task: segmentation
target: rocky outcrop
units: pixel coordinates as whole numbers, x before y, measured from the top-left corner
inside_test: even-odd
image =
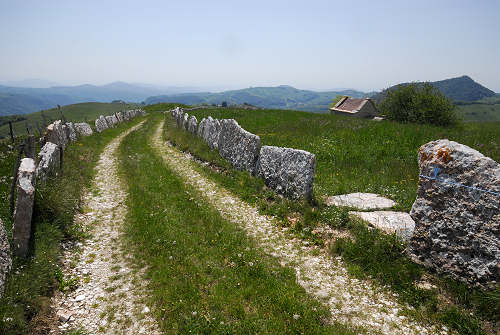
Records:
[[[191,116],[188,121],[188,130],[193,136],[196,135],[197,131],[198,124],[196,116]]]
[[[260,149],[260,137],[245,130],[233,119],[224,119],[220,121],[220,132],[218,140],[218,148],[220,155],[231,163],[233,167],[239,170],[245,170],[253,174],[254,172]]]
[[[36,168],[36,172],[37,180],[42,181],[46,181],[47,178],[55,175],[59,167],[60,161],[60,155],[59,148],[55,143],[47,142],[40,151],[38,155],[38,165]]]
[[[17,192],[17,199],[14,213],[13,236],[12,242],[14,255],[21,257],[26,257],[28,253],[30,236],[31,234],[31,221],[33,210],[35,191],[35,163],[33,159],[29,158],[23,158],[18,171]]]
[[[96,132],[99,133],[107,129],[108,129],[108,125],[105,118],[101,115],[98,119],[95,120],[95,124]]]
[[[414,233],[409,243],[408,252],[411,258],[416,262],[470,284],[486,287],[492,287],[500,281],[500,164],[476,151],[464,145],[448,140],[439,140],[425,144],[419,149],[418,156],[420,175],[417,198],[410,213],[416,224]]]
[[[72,122],[68,122],[65,124],[65,128],[66,136],[68,140],[73,142],[77,140],[77,135],[75,130],[74,125]]]
[[[8,239],[2,220],[0,218],[0,298],[2,297],[5,289],[6,282],[12,266],[12,261]]]
[[[75,123],[74,126],[76,132],[78,136],[89,136],[93,134],[93,132],[89,124],[85,123]]]
[[[316,160],[315,155],[306,151],[294,149],[271,146],[264,146],[260,149],[260,153],[256,167],[256,174],[264,179],[267,186],[279,193],[293,199],[298,199],[303,198],[310,199],[312,198],[316,164]],[[251,161],[249,158],[248,167]]]

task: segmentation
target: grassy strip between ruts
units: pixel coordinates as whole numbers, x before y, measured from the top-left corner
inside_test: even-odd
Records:
[[[415,316],[424,319],[430,319],[442,322],[462,334],[482,334],[481,323],[487,329],[491,329],[491,321],[498,321],[500,306],[499,291],[486,292],[468,288],[464,285],[451,280],[430,274],[407,258],[404,253],[405,245],[394,236],[383,234],[349,218],[346,210],[333,207],[326,207],[321,201],[312,203],[286,200],[266,189],[262,180],[252,177],[249,173],[232,170],[216,151],[211,151],[203,141],[177,128],[172,118],[167,115],[165,131],[166,137],[181,150],[191,152],[196,158],[212,163],[210,167],[199,165],[198,170],[230,190],[244,200],[258,207],[262,213],[277,216],[284,225],[290,225],[298,236],[312,240],[319,244],[323,243],[320,237],[314,234],[315,229],[322,224],[327,224],[337,229],[346,230],[355,238],[340,238],[332,246],[332,252],[342,255],[348,265],[350,273],[360,278],[373,277],[383,284],[390,285],[393,291],[397,292],[402,302],[408,303],[416,309]],[[435,285],[435,289],[422,289],[416,284],[424,278]],[[470,311],[475,311],[476,315],[471,315]]]
[[[128,214],[125,227],[127,244],[133,247],[137,260],[147,267],[146,275],[149,280],[150,300],[162,331],[171,334],[257,334],[355,334],[343,325],[325,323],[329,313],[324,306],[310,297],[297,283],[294,270],[283,267],[274,259],[263,254],[245,234],[242,230],[222,218],[216,210],[202,202],[194,190],[187,187],[163,162],[161,158],[150,146],[149,139],[162,116],[158,115],[149,121],[140,129],[127,136],[120,146],[121,172],[128,185]]]
[[[48,181],[47,185],[38,185],[35,207],[33,217],[34,236],[31,257],[26,260],[14,259],[12,272],[7,284],[4,296],[0,301],[0,334],[45,334],[47,329],[47,323],[51,323],[50,304],[50,298],[54,290],[65,284],[65,280],[58,265],[58,260],[61,251],[60,242],[65,239],[78,239],[83,237],[81,228],[73,225],[73,217],[80,208],[82,192],[90,186],[95,172],[94,168],[104,147],[117,135],[143,118],[138,118],[120,126],[89,137],[82,138],[67,147],[64,156],[64,168],[62,176]],[[11,233],[12,220],[8,216],[4,221],[9,234]],[[6,209],[1,213],[9,213]]]

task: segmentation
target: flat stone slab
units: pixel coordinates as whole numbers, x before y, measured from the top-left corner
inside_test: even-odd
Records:
[[[36,168],[36,175],[38,180],[42,181],[46,181],[47,177],[55,175],[60,163],[60,156],[59,147],[55,144],[51,142],[47,142],[40,151],[38,155],[38,165]]]
[[[349,214],[365,221],[371,225],[389,234],[395,233],[405,241],[409,240],[413,234],[415,227],[415,223],[409,214],[405,212],[384,211],[364,212],[350,211]]]
[[[102,115],[97,119],[95,120],[95,124],[96,132],[100,133],[101,132],[107,129],[108,129],[108,125],[104,116]]]
[[[394,207],[397,204],[392,200],[373,193],[352,193],[343,195],[331,196],[326,199],[326,204],[329,206],[346,207],[350,207],[362,210],[386,209]]]
[[[221,156],[231,163],[234,168],[240,170],[245,170],[251,173],[254,173],[260,150],[260,137],[249,132],[244,129],[233,119],[224,119],[220,121],[221,126],[218,141],[218,149]]]

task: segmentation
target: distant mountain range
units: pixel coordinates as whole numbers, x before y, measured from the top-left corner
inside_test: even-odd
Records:
[[[346,95],[359,98],[369,96],[373,93],[366,93],[354,90],[347,90],[332,92],[318,92],[306,90],[302,90],[289,86],[283,85],[275,87],[255,87],[218,93],[212,93],[206,92],[156,96],[150,97],[145,100],[146,104],[152,104],[162,102],[176,102],[190,105],[206,103],[207,104],[220,104],[224,101],[230,104],[240,105],[246,103],[260,107],[268,108],[301,110],[317,112],[325,111],[334,98],[339,95]]]
[[[100,86],[90,85],[68,86],[58,86],[46,88],[17,87],[0,85],[0,115],[25,114],[55,107],[57,104],[64,105],[86,102],[110,102],[116,100],[122,100],[128,102],[144,102],[148,104],[163,102],[174,102],[188,104],[221,104],[224,100],[229,104],[241,104],[246,103],[265,108],[290,109],[318,112],[326,112],[332,100],[339,95],[344,95],[359,98],[372,96],[376,102],[382,101],[387,91],[399,85],[397,85],[378,93],[374,92],[367,93],[351,89],[320,92],[298,89],[286,85],[274,87],[254,87],[217,93],[203,92],[193,92],[196,88],[178,87],[160,87],[143,84],[132,84],[121,82],[116,82]],[[456,102],[473,101],[495,96],[494,92],[477,83],[467,76],[457,77],[431,83],[447,96]],[[17,81],[19,87],[30,83],[41,85],[50,83],[42,80]]]
[[[468,76],[463,76],[429,83],[454,102],[471,102],[481,100],[481,99],[496,96],[495,92],[487,88],[476,82]],[[377,103],[381,102],[386,96],[387,92],[401,85],[407,85],[410,83],[401,83],[388,88],[374,95],[372,98]]]

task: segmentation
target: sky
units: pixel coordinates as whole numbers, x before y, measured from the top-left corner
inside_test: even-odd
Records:
[[[170,0],[156,1],[68,0],[60,1],[0,0],[0,81],[37,78],[70,85],[87,83],[100,85],[114,81],[223,89],[263,86],[289,85],[304,89],[324,90],[340,88],[353,88],[365,91],[379,90],[401,82],[418,81],[432,81],[466,75],[496,92],[500,92],[500,1],[496,0],[414,0],[346,1],[292,0],[210,1]]]

